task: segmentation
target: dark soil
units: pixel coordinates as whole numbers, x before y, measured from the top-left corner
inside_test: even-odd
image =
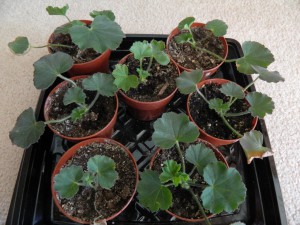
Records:
[[[110,122],[114,115],[116,107],[116,102],[115,97],[106,97],[100,95],[100,96],[90,111],[85,114],[83,118],[75,122],[70,119],[68,119],[61,123],[51,124],[51,125],[55,130],[63,135],[70,137],[83,137],[91,135],[101,130]],[[51,101],[49,113],[49,120],[55,120],[66,117],[70,115],[73,109],[78,107],[75,103],[65,106],[63,103],[63,98],[66,92],[71,85],[69,84],[59,89],[51,96]],[[97,93],[93,91],[88,91],[84,90],[86,96],[86,102],[87,104],[91,103]],[[75,81],[80,87],[81,85],[81,81]]]
[[[175,90],[176,86],[176,82],[175,80],[178,76],[178,72],[175,65],[174,66],[171,62],[165,66],[158,64],[154,59],[152,65],[149,71],[150,75],[147,79],[147,82],[144,84],[140,83],[138,87],[134,89],[130,89],[126,94],[129,97],[139,101],[146,102],[158,101],[168,96]],[[129,56],[125,63],[129,69],[129,74],[133,74],[138,75],[136,69],[139,68],[139,60],[135,60],[133,56]],[[150,59],[144,59],[143,64],[143,69],[146,70]]]
[[[217,59],[209,54],[195,49],[190,43],[185,43],[177,44],[174,37],[170,41],[168,46],[170,54],[175,61],[182,66],[186,68],[195,70],[196,69],[202,69],[206,70],[211,69],[215,67],[222,62],[218,59]],[[194,27],[190,30],[192,30],[193,36],[196,42],[196,46],[201,47],[199,48],[204,48],[222,57],[224,56],[224,47],[222,43],[218,38],[214,36],[212,32],[201,27]],[[189,32],[183,29],[178,35],[182,33]]]
[[[226,140],[239,138],[227,127],[219,116],[214,110],[209,109],[208,105],[196,92],[192,94],[190,101],[190,112],[192,117],[198,126],[211,136],[216,137],[220,139],[226,139]],[[241,116],[233,117],[226,117],[229,124],[241,134],[243,134],[251,130],[252,126],[253,117],[249,114]],[[220,98],[225,102],[229,101],[229,97],[220,92],[221,85],[215,84],[208,84],[203,86],[200,90],[208,100],[215,98]],[[231,107],[229,112],[233,113],[237,113],[246,111],[249,107],[249,106],[245,99],[237,100]]]
[[[94,218],[103,219],[110,217],[121,210],[126,205],[133,193],[135,187],[136,177],[135,169],[132,160],[128,155],[121,147],[107,143],[96,143],[94,142],[87,146],[81,147],[73,157],[67,162],[66,166],[75,165],[81,166],[86,172],[87,168],[87,163],[88,159],[96,155],[104,155],[113,159],[116,164],[116,169],[119,177],[113,187],[109,191],[100,187],[95,190],[89,187],[80,187],[78,193],[70,200],[62,198],[61,200],[57,194],[57,197],[62,207],[67,213],[73,217],[81,219],[81,220],[93,222]]]

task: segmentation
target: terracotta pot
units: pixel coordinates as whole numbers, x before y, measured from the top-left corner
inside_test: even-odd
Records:
[[[122,96],[125,103],[129,106],[128,109],[130,112],[136,119],[144,121],[150,121],[159,117],[165,110],[165,108],[174,96],[177,90],[177,87],[170,95],[158,101],[150,102],[144,102],[133,99],[127,96],[124,92],[120,90],[119,92]],[[122,58],[119,62],[119,64],[124,64],[129,56],[134,54],[131,53]],[[175,65],[179,76],[180,72],[173,60],[169,61]]]
[[[109,60],[111,52],[111,51],[112,50],[108,49],[101,54],[101,55],[94,59],[90,61],[83,63],[74,64],[70,70],[69,69],[68,74],[72,77],[78,75],[87,75],[92,74],[97,72],[108,73],[109,69]],[[89,20],[80,20],[80,21],[85,23],[89,25],[93,22]],[[52,33],[47,43],[51,43],[53,38],[54,34]],[[53,52],[48,46],[48,52],[52,54]]]
[[[223,60],[220,64],[213,68],[205,70],[203,70],[203,80],[215,73],[220,66],[225,62]],[[170,57],[171,58],[173,59],[170,53],[169,52],[169,48],[168,48],[170,41],[175,35],[179,34],[180,30],[177,28],[176,28],[172,30],[167,39],[166,48],[168,53]],[[224,49],[224,53],[223,58],[226,59],[228,54],[228,45],[226,39],[223,37],[219,37],[219,40],[223,43]],[[193,69],[186,68],[182,66],[179,64],[174,60],[176,64],[182,72],[183,71],[187,71],[189,72]],[[206,24],[196,22],[192,24],[191,27],[204,27],[205,25]]]
[[[187,101],[187,112],[190,119],[192,121],[196,124],[200,132],[200,136],[202,140],[203,139],[211,143],[215,146],[220,146],[225,145],[232,144],[238,141],[239,139],[240,138],[234,139],[227,139],[229,140],[217,138],[208,134],[202,129],[199,127],[192,117],[190,113],[190,100],[193,93],[189,95]],[[214,83],[218,84],[222,84],[230,82],[229,80],[221,79],[209,79],[203,81],[198,84],[198,86],[200,89],[203,85],[208,84]],[[252,121],[252,126],[251,130],[252,130],[256,127],[258,120],[258,119],[256,116]]]
[[[114,127],[117,119],[118,109],[118,104],[119,106],[117,94],[115,94],[116,105],[115,112],[112,119],[110,121],[104,128],[97,132],[91,135],[84,137],[71,137],[63,135],[56,131],[51,124],[48,124],[48,126],[52,131],[54,133],[64,139],[69,140],[67,141],[77,142],[92,138],[99,137],[111,137],[113,132]],[[49,94],[45,102],[44,109],[44,115],[45,121],[49,121],[49,112],[51,104],[51,97],[58,89],[63,87],[64,86],[68,83],[67,81],[63,81],[54,88]],[[83,79],[89,76],[85,75],[82,75],[84,76],[79,76],[71,78],[73,80]]]
[[[51,178],[51,188],[52,196],[56,205],[61,213],[62,213],[68,218],[78,223],[86,224],[90,224],[89,222],[80,220],[81,219],[75,218],[66,213],[59,203],[58,199],[57,198],[57,193],[54,189],[54,179],[55,175],[59,173],[61,168],[65,165],[65,164],[77,151],[80,147],[88,145],[91,143],[95,142],[102,143],[108,143],[120,146],[128,155],[132,161],[133,164],[135,169],[136,176],[135,183],[135,187],[133,192],[130,198],[120,211],[109,217],[105,219],[100,220],[102,221],[106,221],[111,220],[116,217],[125,210],[132,200],[136,192],[139,177],[137,164],[131,152],[124,146],[118,142],[115,141],[111,139],[101,138],[93,138],[95,139],[91,139],[83,141],[75,145],[68,150],[60,159],[56,165]]]
[[[225,158],[219,150],[214,146],[210,143],[201,139],[198,139],[198,143],[203,143],[212,150],[217,158],[218,159],[225,164],[228,169],[229,166]],[[192,219],[194,218],[188,218],[182,217],[168,210],[166,210],[167,213],[176,218],[184,221],[191,222],[199,222],[204,221],[204,218]],[[150,163],[150,169],[152,169],[153,164],[161,150],[162,149],[158,148],[152,157]],[[211,214],[207,215],[207,218],[210,218],[214,216],[214,214]]]

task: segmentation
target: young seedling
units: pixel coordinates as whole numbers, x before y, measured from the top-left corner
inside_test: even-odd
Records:
[[[70,20],[66,13],[70,6],[66,5],[62,8],[49,6],[46,9],[49,15],[58,15],[63,16],[67,19],[68,23],[65,25],[59,27],[53,32],[55,33],[70,34],[73,43],[75,44],[82,50],[89,48],[93,48],[96,52],[101,53],[108,49],[116,49],[120,44],[125,36],[121,29],[121,27],[114,21],[115,17],[113,13],[109,10],[99,11],[94,11],[90,13],[90,16],[94,18],[93,22],[91,23],[90,27],[85,26],[85,23],[78,20]],[[74,48],[74,46],[65,45],[61,44],[48,44],[40,46],[35,46],[30,44],[27,37],[17,37],[14,41],[9,43],[8,45],[12,52],[18,55],[24,54],[30,50],[30,48],[57,47]]]
[[[170,61],[169,56],[164,52],[165,48],[165,45],[163,41],[152,40],[150,43],[146,41],[140,42],[134,42],[130,50],[132,52],[135,59],[139,60],[139,68],[136,69],[138,75],[130,75],[128,71],[128,67],[125,65],[117,64],[115,69],[112,73],[115,78],[115,82],[116,86],[126,92],[131,88],[135,88],[141,83],[147,83],[147,77],[151,75],[149,71],[153,63],[153,59],[161,65],[168,65]],[[150,59],[146,68],[144,65],[145,59]]]
[[[10,133],[9,136],[12,142],[18,146],[24,148],[28,147],[39,140],[40,136],[44,133],[45,125],[49,124],[60,123],[66,120],[76,121],[81,119],[86,113],[90,111],[98,99],[100,95],[109,97],[114,95],[118,88],[114,84],[114,79],[110,74],[96,73],[93,76],[83,79],[82,84],[83,88],[79,87],[74,81],[69,79],[62,75],[62,74],[70,69],[73,65],[73,60],[67,53],[58,52],[43,57],[34,63],[34,84],[37,89],[45,89],[51,86],[58,77],[70,83],[72,87],[67,90],[64,96],[63,102],[65,106],[74,103],[79,106],[72,110],[71,114],[65,117],[56,120],[42,121],[36,121],[32,107],[22,112],[18,118],[14,128]],[[96,95],[90,104],[86,104],[86,96],[83,90],[91,91],[95,91]]]
[[[160,209],[165,210],[169,209],[172,205],[172,195],[170,187],[179,187],[188,190],[199,209],[207,225],[211,224],[205,213],[204,208],[208,210],[212,213],[219,213],[223,211],[232,212],[245,200],[246,192],[246,188],[242,181],[241,177],[237,170],[233,168],[227,168],[225,164],[217,160],[215,155],[212,150],[202,143],[196,144],[191,144],[186,150],[184,155],[179,143],[191,143],[196,141],[199,135],[198,129],[189,119],[185,114],[178,114],[171,112],[163,114],[161,118],[154,122],[154,132],[152,136],[154,143],[162,149],[169,149],[175,147],[180,159],[180,164],[173,160],[168,160],[163,163],[162,172],[160,173],[156,171],[146,170],[141,174],[141,179],[137,189],[140,203],[152,211],[156,211]],[[194,173],[198,173],[203,178],[206,183],[205,185],[191,178]],[[195,166],[190,172],[186,170],[186,161]],[[194,192],[195,188],[199,188],[202,192],[200,200]]]

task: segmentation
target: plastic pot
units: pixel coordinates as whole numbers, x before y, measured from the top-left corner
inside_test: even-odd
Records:
[[[84,63],[80,63],[74,64],[70,70],[69,69],[68,74],[72,77],[78,75],[87,75],[92,74],[97,72],[108,73],[109,69],[109,60],[111,52],[111,51],[112,50],[108,49],[101,54],[101,55],[94,59],[90,61]],[[89,20],[80,20],[80,21],[85,23],[89,25],[93,22]],[[52,43],[52,38],[53,40],[54,33],[52,33],[48,41],[48,43]],[[52,55],[53,51],[48,46],[48,50]]]
[[[92,138],[101,137],[108,137],[108,138],[112,136],[113,130],[117,119],[118,109],[118,104],[119,106],[117,94],[115,94],[116,106],[114,114],[112,118],[108,124],[103,128],[99,131],[91,135],[83,137],[71,137],[63,135],[54,129],[52,125],[47,123],[48,127],[52,130],[52,132],[64,139],[69,140],[67,141],[77,142]],[[51,103],[51,96],[55,94],[57,90],[63,87],[69,83],[67,81],[63,81],[54,88],[49,94],[46,99],[44,106],[44,115],[45,121],[49,121],[49,114]],[[77,76],[70,79],[74,80],[83,79],[89,76],[85,75],[81,75],[83,76]]]
[[[193,69],[186,68],[182,66],[174,60],[169,52],[169,48],[168,47],[171,39],[175,36],[180,33],[180,31],[176,26],[176,28],[172,30],[167,39],[166,48],[167,51],[170,57],[171,58],[173,59],[178,67],[181,71],[187,71],[189,72]],[[203,70],[203,80],[215,73],[220,66],[225,62],[223,61],[215,67],[210,69]],[[228,54],[228,45],[226,39],[223,37],[219,37],[219,40],[223,43],[224,49],[224,53],[223,58],[226,59]],[[192,24],[191,27],[204,27],[205,25],[206,24],[196,22]]]
[[[61,168],[65,165],[68,160],[73,157],[73,155],[77,152],[80,147],[88,145],[94,142],[101,143],[109,143],[111,144],[120,146],[128,155],[132,161],[132,162],[134,166],[136,176],[135,181],[135,187],[133,192],[130,198],[127,203],[123,206],[121,210],[108,218],[102,219],[97,222],[101,222],[106,225],[106,221],[111,220],[116,217],[125,210],[132,200],[136,192],[139,177],[137,164],[131,152],[124,146],[118,142],[111,139],[101,138],[93,138],[95,139],[91,139],[83,141],[75,145],[65,152],[56,165],[51,178],[51,190],[53,199],[55,204],[61,213],[62,213],[68,218],[78,223],[86,224],[90,224],[89,222],[81,220],[77,218],[75,218],[66,213],[59,203],[58,199],[57,198],[57,193],[54,189],[54,179],[55,175],[59,173]]]
[[[232,144],[238,141],[239,139],[240,138],[234,139],[221,139],[208,134],[202,129],[197,124],[192,117],[190,111],[190,100],[192,95],[191,93],[188,97],[187,102],[187,112],[190,119],[192,121],[196,124],[200,132],[200,136],[202,140],[203,139],[209,142],[215,146],[219,146]],[[221,79],[217,79],[211,79],[205,80],[199,83],[198,86],[200,88],[204,85],[214,83],[218,84],[222,84],[230,82],[229,80]],[[252,126],[251,130],[252,130],[256,127],[258,120],[258,119],[256,116],[252,121]]]
[[[119,92],[122,96],[124,101],[128,106],[128,111],[137,119],[143,121],[150,121],[159,117],[164,112],[167,105],[171,100],[174,96],[177,90],[177,87],[170,95],[158,101],[150,102],[144,102],[133,99],[127,96],[124,92],[120,90]],[[122,58],[119,62],[119,64],[124,64],[129,56],[134,54],[131,53]],[[180,72],[173,60],[170,60],[170,63],[172,63],[175,65],[179,76]]]

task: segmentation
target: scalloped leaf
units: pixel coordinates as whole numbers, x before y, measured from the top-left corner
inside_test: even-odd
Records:
[[[274,107],[275,109],[274,103],[270,97],[265,94],[258,92],[252,92],[247,94],[246,99],[249,102],[250,106],[249,111],[250,111],[252,116],[255,117],[257,116],[262,119],[267,113],[270,114],[272,114]]]
[[[115,21],[115,17],[114,13],[110,10],[103,10],[101,11],[93,10],[90,14],[91,17],[95,18],[97,16],[102,15],[100,16],[105,16],[112,21]]]
[[[271,149],[263,146],[263,134],[259,131],[253,130],[249,132],[246,132],[242,138],[239,141],[242,147],[247,158],[247,161],[249,165],[254,158],[258,158],[262,159],[262,158],[270,156],[273,154]]]
[[[22,148],[27,148],[32,144],[37,142],[42,134],[43,134],[45,129],[45,125],[44,122],[40,121],[36,121],[33,109],[31,108],[27,108],[29,109],[23,111],[19,116],[14,127],[9,133],[9,137],[13,144],[14,144]]]
[[[87,112],[87,108],[78,107],[74,109],[73,109],[71,113],[71,120],[75,122],[78,120],[82,119],[86,112]]]
[[[46,9],[49,15],[61,15],[65,16],[67,11],[69,8],[68,4],[66,4],[66,5],[60,8],[61,7],[58,7],[48,6]]]
[[[83,89],[77,86],[78,87],[75,87],[69,88],[65,94],[63,99],[63,103],[64,105],[68,105],[72,103],[76,103],[81,104],[85,103],[86,94],[83,91]]]
[[[213,32],[213,34],[217,37],[224,36],[227,32],[227,28],[228,28],[227,24],[224,21],[216,19],[211,21],[210,21],[206,23],[205,28]]]
[[[78,20],[74,20],[72,21],[69,23],[68,23],[56,28],[54,31],[55,34],[59,33],[63,34],[67,34],[69,33],[69,29],[73,26],[77,25],[81,26],[85,26],[86,25],[85,23]]]
[[[222,114],[224,115],[230,108],[230,104],[226,102],[225,104],[222,99],[217,98],[213,98],[215,99],[212,99],[208,101],[209,103],[209,108],[216,111],[217,113]]]
[[[188,116],[184,114],[177,114],[173,112],[169,112],[163,114],[161,118],[157,119],[154,123],[153,128],[154,126],[154,132],[152,138],[155,144],[162,148],[168,149],[174,146],[178,142],[189,143],[194,141],[198,138],[199,134],[198,129],[194,123],[190,122]]]
[[[135,88],[137,87],[139,83],[138,78],[136,75],[129,75],[128,72],[128,67],[125,65],[117,64],[115,69],[113,70],[112,75],[113,75],[115,79],[114,84],[119,88],[126,92],[131,88]]]
[[[175,42],[179,44],[185,43],[187,42],[191,42],[193,38],[193,37],[191,33],[184,33],[180,34],[174,37],[175,38]]]
[[[29,42],[27,37],[19,36],[20,37],[16,37],[14,41],[8,43],[8,46],[13,53],[17,55],[21,55],[26,53],[29,49],[30,47]]]
[[[148,76],[149,78],[150,74],[149,72],[145,70],[140,70],[142,69],[138,68],[135,70],[138,72],[140,80],[143,82],[145,82]]]
[[[236,98],[241,99],[245,98],[245,95],[243,90],[240,86],[233,82],[230,82],[223,84],[221,88],[220,89],[221,92],[227,96],[230,96]]]
[[[151,57],[152,56],[152,52],[151,45],[146,41],[140,42],[142,41],[137,41],[135,42],[134,42],[132,46],[131,46],[129,50],[133,53],[135,59],[140,60],[143,58],[147,57]]]
[[[195,18],[193,17],[188,17],[184,19],[178,24],[178,27],[180,30],[185,29],[187,29],[192,25],[195,20]]]
[[[269,83],[277,83],[281,81],[285,81],[285,79],[280,75],[278,71],[270,71],[262,67],[258,66],[252,66],[252,67],[259,75],[259,77],[260,79]]]
[[[164,161],[164,165],[162,168],[163,172],[161,173],[159,177],[161,182],[164,183],[169,182],[167,181],[172,181],[172,182],[176,188],[179,184],[182,184],[188,181],[189,179],[189,175],[180,171],[181,167],[182,166],[175,161],[173,160],[166,160],[168,161]]]
[[[168,54],[165,53],[165,43],[162,41],[160,41],[152,40],[150,44],[152,51],[152,55],[157,62],[161,65],[168,65],[170,63],[170,59]]]
[[[189,94],[195,92],[197,89],[197,84],[201,81],[203,77],[203,73],[202,70],[191,70],[191,72],[183,71],[177,79],[176,77],[176,84],[178,88],[179,91],[183,94]]]
[[[201,199],[204,207],[212,213],[219,213],[223,211],[231,212],[238,208],[239,204],[245,200],[246,194],[246,188],[238,171],[234,168],[228,168],[221,162],[217,162],[209,164],[205,167],[203,175],[204,179],[208,185],[204,190],[201,195]]]

